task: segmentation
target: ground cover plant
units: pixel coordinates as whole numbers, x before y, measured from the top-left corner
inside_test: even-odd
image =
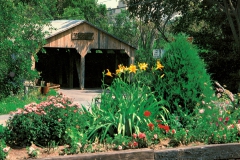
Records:
[[[232,94],[218,83],[212,84],[210,80],[210,76],[204,71],[204,64],[198,56],[197,51],[187,40],[186,35],[177,35],[174,39],[166,48],[165,59],[157,59],[152,66],[144,62],[127,66],[119,65],[116,71],[112,72],[108,69],[102,75],[107,76],[114,77],[113,81],[110,85],[106,85],[103,81],[103,91],[89,109],[73,102],[72,99],[61,94],[54,96],[49,96],[48,99],[39,103],[31,103],[12,113],[14,115],[7,123],[6,127],[1,126],[0,131],[2,151],[0,154],[4,159],[7,155],[7,149],[17,147],[24,147],[29,154],[29,157],[38,157],[40,153],[36,146],[47,148],[47,153],[56,146],[64,145],[64,147],[59,153],[60,155],[90,152],[100,152],[114,150],[145,148],[161,149],[169,147],[174,147],[199,142],[205,144],[213,144],[239,142],[240,128],[239,104],[240,94]],[[158,145],[164,142],[168,142],[163,145]],[[179,80],[178,84],[173,80]],[[176,69],[174,65],[179,65]],[[170,58],[167,62],[167,57]]]
[[[14,111],[18,108],[22,108],[25,107],[23,106],[32,102],[40,103],[42,101],[46,100],[47,97],[48,96],[53,95],[53,96],[56,95],[56,91],[51,89],[50,90],[48,94],[46,96],[41,94],[38,88],[33,88],[31,89],[30,89],[28,94],[26,96],[23,92],[19,94],[13,94],[7,97],[0,100],[0,115],[4,114],[8,114],[12,111]]]

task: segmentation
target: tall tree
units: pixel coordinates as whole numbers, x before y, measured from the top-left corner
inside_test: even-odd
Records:
[[[167,39],[165,27],[171,22],[175,14],[179,14],[180,16],[178,21],[182,27],[174,30],[179,32],[186,31],[187,27],[189,32],[186,33],[194,34],[194,43],[198,43],[202,40],[202,46],[208,48],[215,49],[215,54],[208,54],[205,59],[216,63],[216,61],[210,57],[216,57],[215,55],[221,56],[225,59],[221,61],[218,61],[222,64],[217,66],[225,69],[228,68],[225,72],[225,78],[231,75],[226,76],[229,72],[235,72],[234,76],[230,76],[233,80],[240,79],[240,75],[239,66],[237,70],[236,64],[233,65],[233,62],[237,61],[237,57],[239,57],[240,53],[240,1],[236,0],[196,0],[192,1],[188,0],[172,0],[168,1],[164,0],[124,0],[127,4],[132,15],[144,18],[146,22],[147,21],[151,21],[157,25],[159,30],[162,34],[165,40],[169,40]],[[215,74],[219,75],[223,75],[221,70],[214,66]],[[235,81],[234,89],[235,87],[240,91],[240,83],[238,87]],[[209,41],[207,41],[203,38],[209,38]],[[226,64],[223,64],[220,62],[224,62]],[[235,57],[235,60],[232,59]],[[227,64],[231,63],[231,65]]]
[[[16,93],[22,89],[24,80],[33,80],[37,76],[37,72],[31,71],[32,61],[31,57],[36,55],[37,50],[44,44],[44,33],[42,30],[43,26],[47,24],[44,20],[43,22],[40,17],[36,14],[32,13],[32,17],[29,16],[28,7],[24,3],[20,2],[16,5],[13,0],[6,0],[4,1],[0,1],[0,28],[2,32],[0,32],[0,91],[1,89],[0,98],[1,98],[10,94],[11,93]]]
[[[138,44],[139,37],[138,24],[137,20],[133,18],[131,20],[129,12],[125,10],[123,10],[118,14],[110,16],[111,17],[109,21],[110,27],[111,28],[110,31],[115,36],[134,46],[137,46]]]

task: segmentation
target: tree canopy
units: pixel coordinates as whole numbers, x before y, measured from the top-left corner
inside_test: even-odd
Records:
[[[37,76],[37,73],[31,70],[32,63],[31,56],[36,56],[36,52],[41,48],[44,43],[44,32],[42,32],[42,27],[48,23],[37,15],[32,13],[31,18],[29,15],[29,9],[25,4],[21,2],[17,4],[14,3],[13,0],[0,1],[0,28],[2,32],[0,34],[0,71],[0,88],[1,92],[0,97],[1,98],[10,94],[18,92],[23,86],[24,80],[28,80],[32,79]]]

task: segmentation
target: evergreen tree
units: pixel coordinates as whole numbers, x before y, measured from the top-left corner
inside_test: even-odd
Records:
[[[182,122],[186,123],[187,119],[185,119],[186,115],[192,114],[196,106],[203,102],[208,102],[214,94],[212,87],[210,76],[207,72],[205,63],[200,58],[198,54],[199,50],[190,43],[187,39],[186,35],[180,34],[173,38],[173,41],[167,45],[165,49],[165,53],[161,61],[164,67],[164,72],[165,76],[163,78],[157,79],[158,80],[152,84],[155,84],[154,90],[159,94],[158,96],[163,98],[166,102],[165,106],[166,105],[171,113],[174,113],[182,118]]]

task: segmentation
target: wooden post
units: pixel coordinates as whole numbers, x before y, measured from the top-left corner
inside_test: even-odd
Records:
[[[81,55],[81,60],[80,75],[80,89],[83,90],[84,88],[85,74],[85,55]]]
[[[80,70],[78,74],[79,74],[78,76],[80,77],[79,80],[80,89],[82,90],[84,89],[85,75],[85,57],[88,52],[89,51],[90,51],[89,47],[88,47],[89,45],[87,44],[83,45],[82,43],[81,46],[79,45],[76,46],[76,49],[80,55],[80,59],[81,57],[80,62],[81,62],[80,65]]]

